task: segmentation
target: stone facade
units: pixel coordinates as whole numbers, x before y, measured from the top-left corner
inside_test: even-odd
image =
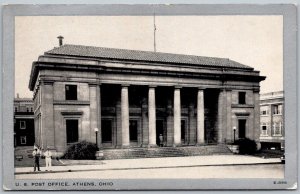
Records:
[[[159,135],[163,134],[163,146],[200,145],[232,142],[234,138],[233,127],[237,128],[235,139],[247,137],[258,141],[260,133],[259,100],[259,83],[266,78],[252,68],[227,59],[203,57],[162,53],[70,45],[63,45],[47,52],[33,63],[29,86],[34,93],[36,142],[42,147],[49,146],[63,152],[68,145],[83,140],[97,143],[100,148],[156,147],[159,143]],[[99,129],[96,139],[95,128]],[[68,95],[73,95],[73,99],[69,99]]]
[[[261,94],[260,99],[260,118],[261,124],[260,122],[261,127],[260,140],[263,148],[269,148],[274,147],[278,149],[284,148],[285,147],[284,142],[285,137],[284,122],[284,96],[282,91],[278,91],[280,92],[273,92],[269,93]]]

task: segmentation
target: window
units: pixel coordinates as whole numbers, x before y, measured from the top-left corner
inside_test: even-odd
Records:
[[[20,136],[20,143],[22,144],[26,144],[26,136]]]
[[[77,85],[66,85],[65,88],[65,92],[66,100],[77,100]]]
[[[278,123],[280,124],[280,129],[282,135],[283,129],[283,123],[282,122]]]
[[[282,114],[282,105],[274,105],[273,108],[273,114]]]
[[[31,109],[31,112],[35,112],[33,110],[33,107],[31,107],[30,111]]]
[[[16,106],[14,109],[15,112],[18,112],[18,108]]]
[[[281,134],[281,125],[280,127],[281,123],[274,123],[273,126],[273,134],[276,136],[280,136]]]
[[[26,112],[29,112],[29,108],[26,108]]]
[[[240,92],[238,93],[239,97],[239,104],[246,104],[246,92]]]
[[[26,122],[24,121],[20,121],[20,129],[26,129]]]
[[[261,128],[261,135],[267,135],[267,124],[266,123],[262,123]]]
[[[282,114],[282,105],[278,105],[278,114]]]
[[[78,142],[78,120],[74,119],[69,119],[67,120],[66,121],[66,127],[67,139],[67,143],[73,143]]]
[[[263,115],[268,115],[269,113],[268,107],[266,106],[262,106],[260,110],[260,114]]]

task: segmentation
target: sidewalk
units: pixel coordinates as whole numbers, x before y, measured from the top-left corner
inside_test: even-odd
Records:
[[[61,160],[63,166],[52,166],[52,170],[51,173],[60,172],[90,171],[117,170],[142,169],[165,168],[185,167],[208,166],[242,165],[269,164],[280,163],[280,158],[271,158],[265,159],[257,157],[252,156],[238,155],[211,155],[209,156],[203,156],[181,157],[155,158],[130,159],[108,160],[86,161],[79,161]],[[20,167],[15,169],[15,174],[24,174],[45,173],[49,173],[49,171],[45,171],[44,167],[41,168],[42,171],[37,172],[33,172],[33,167]],[[77,164],[81,162],[83,164]]]

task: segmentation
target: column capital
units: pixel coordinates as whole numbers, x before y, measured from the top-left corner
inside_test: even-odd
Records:
[[[149,88],[156,88],[158,86],[156,85],[148,85]]]
[[[94,87],[101,86],[101,83],[88,83],[89,87]]]
[[[200,87],[199,85],[198,90],[202,90],[207,89],[205,87],[201,86]]]
[[[121,87],[129,87],[131,85],[129,84],[121,84]]]
[[[181,89],[182,87],[183,86],[179,86],[177,85],[173,87],[176,89]]]

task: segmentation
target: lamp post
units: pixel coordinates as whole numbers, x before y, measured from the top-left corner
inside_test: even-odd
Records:
[[[234,135],[234,142],[235,144],[235,139],[236,127],[234,125],[233,129]]]
[[[97,128],[94,129],[96,136],[96,145],[98,151],[98,133],[99,129]]]

